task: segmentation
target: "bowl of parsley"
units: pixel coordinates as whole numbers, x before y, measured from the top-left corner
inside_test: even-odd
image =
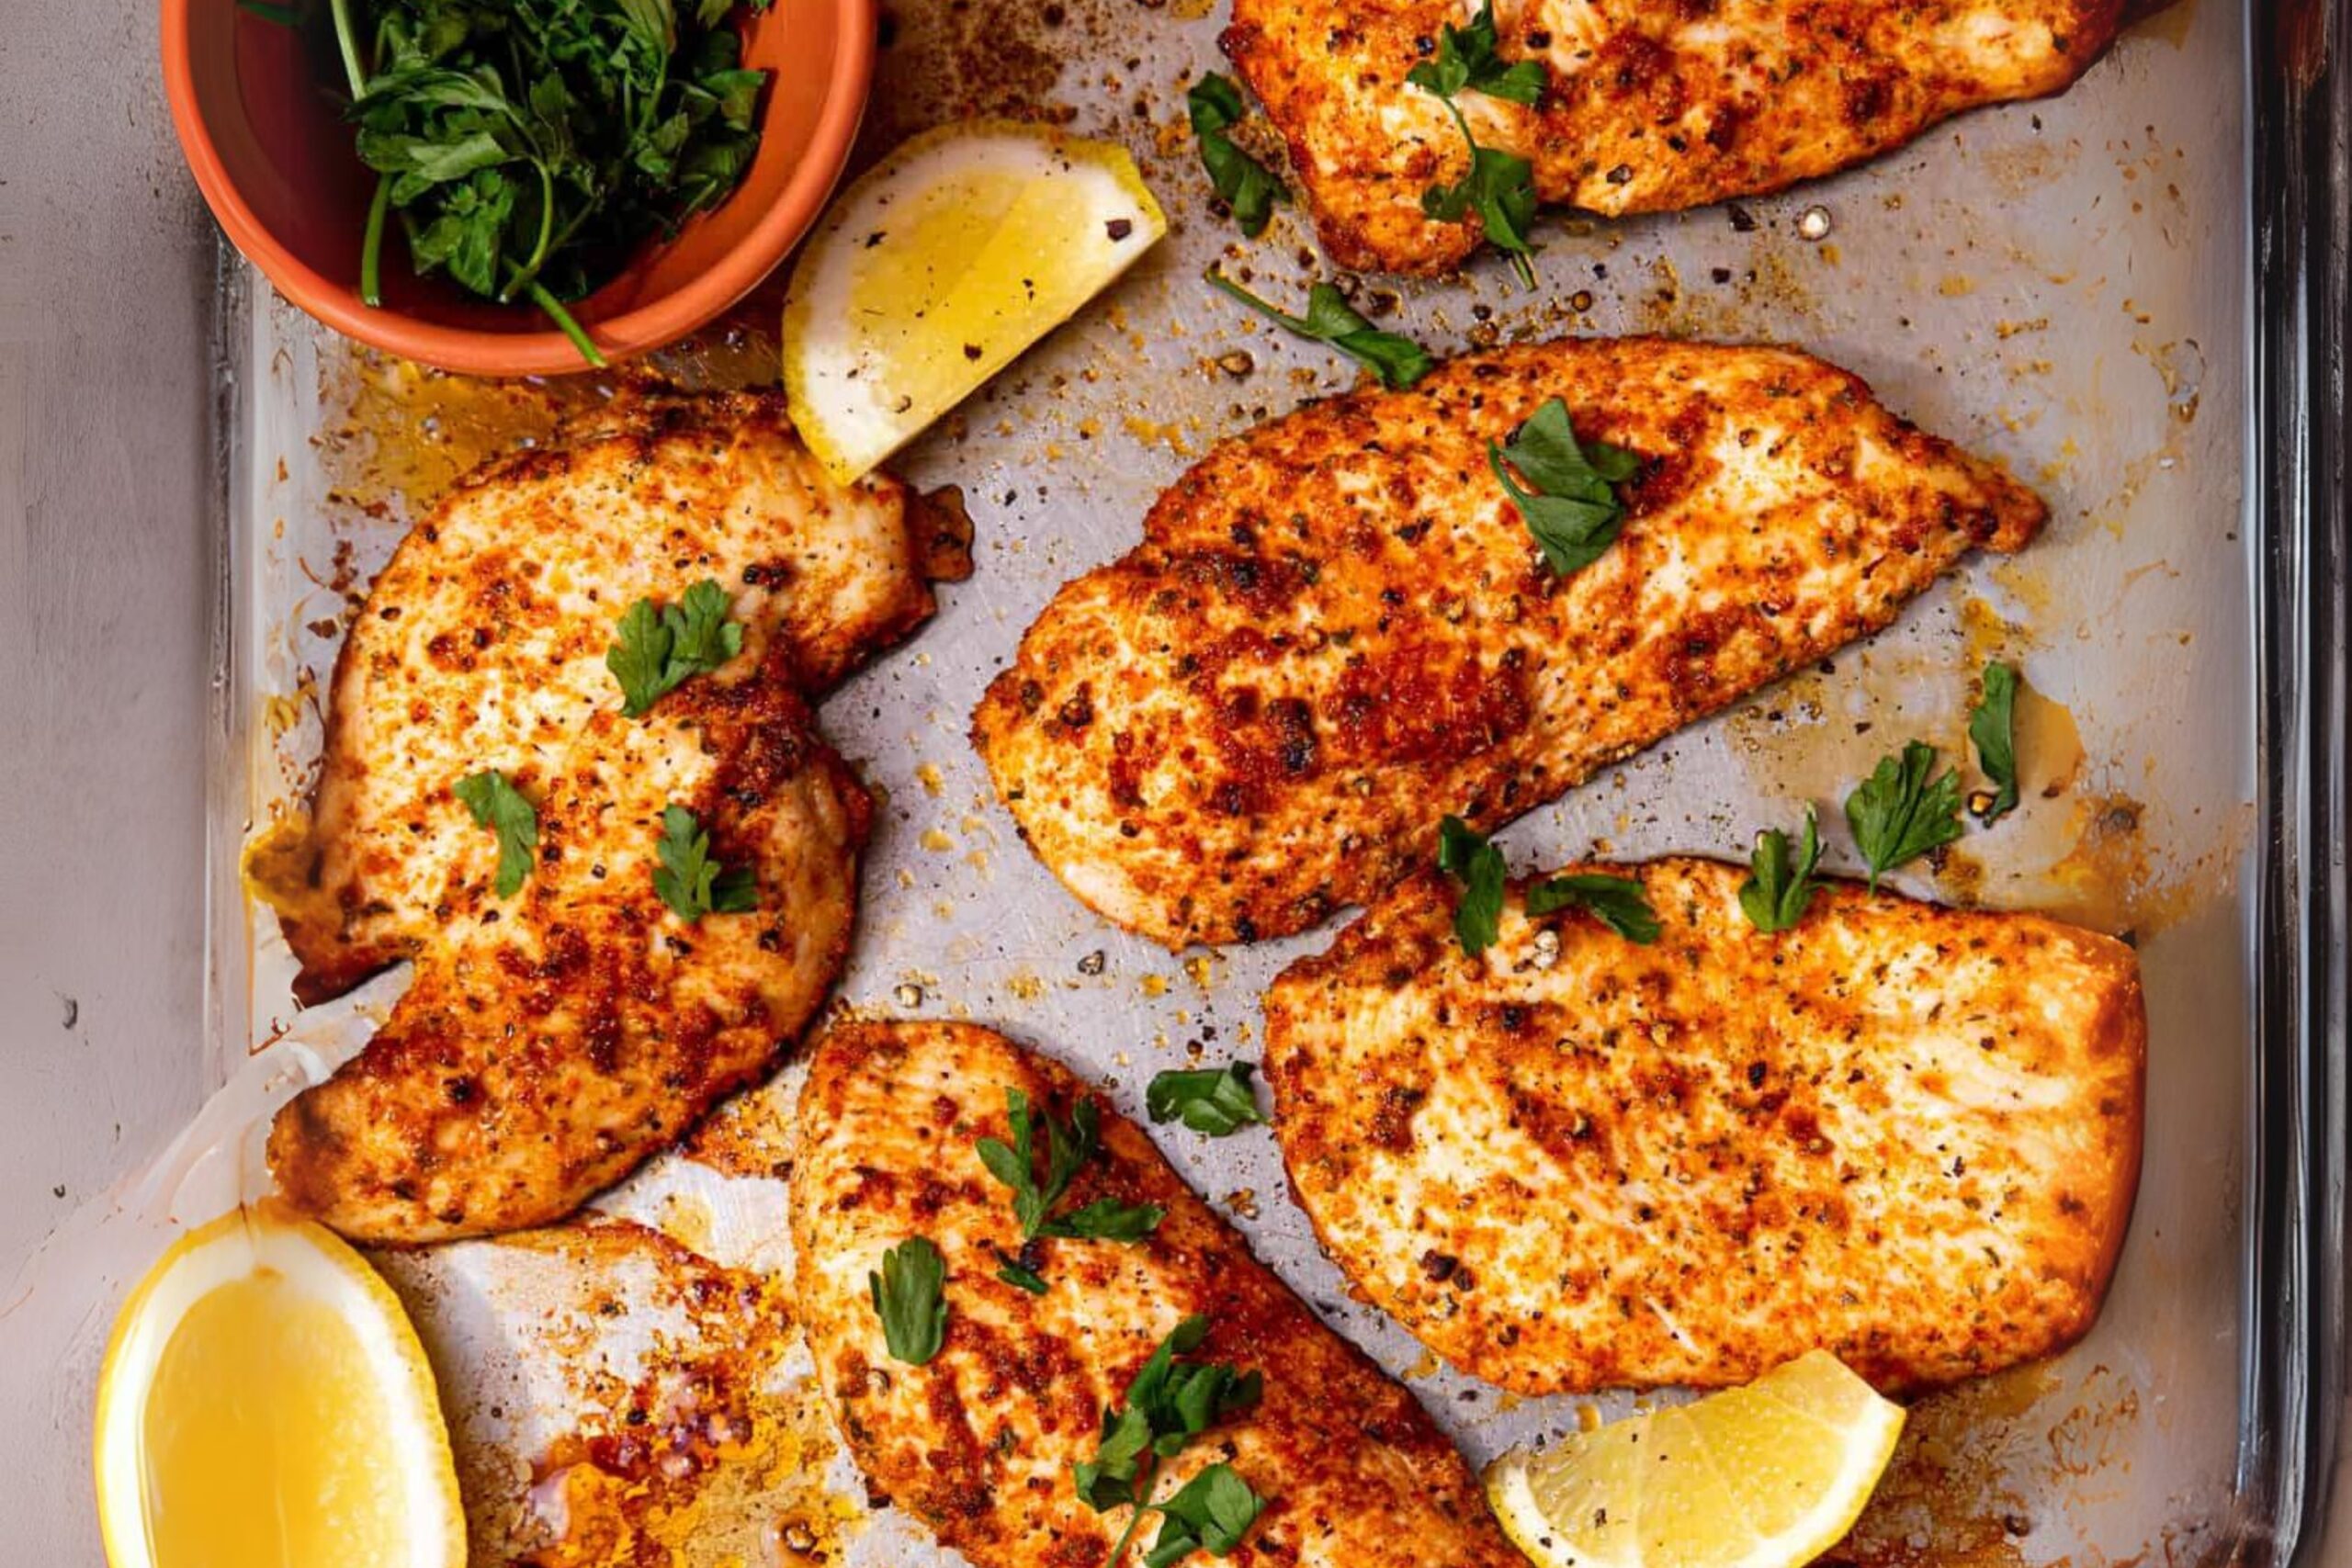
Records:
[[[813,223],[842,169],[866,101],[876,40],[876,0],[163,0],[163,63],[175,128],[202,193],[232,242],[294,303],[344,333],[411,360],[478,376],[544,374],[594,367],[675,341],[718,316],[756,287]]]

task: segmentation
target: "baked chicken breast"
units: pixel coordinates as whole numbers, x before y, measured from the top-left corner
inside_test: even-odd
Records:
[[[1539,198],[1609,215],[1670,210],[1770,191],[1839,170],[1909,141],[1945,118],[1981,105],[2054,94],[2071,85],[2102,51],[2120,24],[2123,0],[1839,0],[1795,6],[1778,0],[1495,0],[1498,58],[1541,62],[1545,85],[1533,106],[1468,89],[1455,98],[1478,144],[1528,159]],[[1476,217],[1438,222],[1423,212],[1423,192],[1462,178],[1469,150],[1444,101],[1406,81],[1408,71],[1434,55],[1445,26],[1466,26],[1478,7],[1453,0],[1237,0],[1223,46],[1288,145],[1292,167],[1330,259],[1345,268],[1432,275],[1454,269],[1482,240]]]
[[[864,792],[814,729],[805,700],[931,613],[928,575],[952,573],[925,511],[888,478],[843,490],[822,477],[771,395],[637,400],[539,450],[490,465],[460,483],[405,539],[369,592],[338,659],[308,834],[271,853],[257,889],[278,907],[305,1004],[338,994],[392,963],[413,960],[414,981],[361,1055],[280,1111],[269,1142],[271,1166],[292,1200],[347,1235],[374,1243],[420,1242],[553,1222],[677,1135],[718,1099],[763,1072],[815,1011],[845,957],[869,807]],[[720,583],[743,630],[740,653],[628,716],[605,657],[622,614],[641,598],[671,607],[705,579]],[[655,890],[666,807],[692,812],[719,865],[752,873],[753,908],[685,920]],[[500,770],[537,813],[537,845],[518,892],[499,897],[500,837],[476,821],[454,786],[483,770]]]
[[[1266,1070],[1291,1182],[1332,1257],[1367,1295],[1456,1366],[1519,1393],[1740,1383],[1809,1349],[1826,1348],[1884,1390],[1916,1390],[1995,1371],[2063,1349],[2094,1322],[2126,1231],[2140,1160],[2145,1029],[2135,956],[2122,942],[2031,915],[1956,910],[1829,882],[1795,929],[1773,936],[1751,928],[1737,904],[1742,870],[1702,859],[1665,859],[1639,865],[1575,867],[1638,878],[1663,929],[1654,945],[1636,945],[1577,909],[1528,918],[1520,884],[1509,892],[1499,939],[1474,959],[1453,938],[1453,883],[1432,871],[1403,884],[1318,955],[1290,966],[1268,991]]]
[[[1010,1140],[1007,1090],[1065,1122],[1086,1090],[1070,1073],[984,1029],[961,1024],[847,1024],[832,1027],[815,1048],[798,1116],[803,1143],[791,1184],[801,1313],[821,1382],[836,1398],[848,1444],[873,1487],[918,1517],[978,1568],[1096,1568],[1129,1521],[1124,1502],[1098,1513],[1080,1499],[1072,1467],[1096,1457],[1106,1408],[1124,1404],[1131,1381],[1188,1314],[1206,1318],[1206,1337],[1184,1359],[1261,1372],[1263,1392],[1252,1407],[1222,1416],[1160,1466],[1153,1495],[1164,1501],[1209,1463],[1225,1463],[1267,1502],[1230,1561],[1334,1568],[1519,1568],[1464,1462],[1406,1390],[1314,1318],[1122,1116],[1102,1112],[1099,1153],[1080,1165],[1056,1214],[1104,1198],[1160,1206],[1165,1217],[1140,1243],[1056,1238],[1024,1245],[1009,1190],[984,1167],[976,1140]],[[926,1237],[944,1258],[944,1336],[933,1359],[912,1366],[891,1356],[870,1282],[893,1247]],[[1037,1270],[1046,1287],[1035,1294],[1003,1279],[1007,1258]],[[1159,1527],[1148,1522],[1125,1561],[1138,1562]]]
[[[1484,831],[1552,798],[1613,761],[1879,627],[1973,547],[2020,548],[2045,518],[2040,500],[2000,471],[1893,416],[1856,377],[1792,350],[1628,339],[1564,341],[1471,355],[1439,368],[1407,393],[1367,389],[1315,404],[1218,446],[1153,506],[1135,550],[1061,589],[978,705],[973,738],[1028,844],[1078,897],[1117,924],[1175,947],[1283,936],[1367,898],[1430,855],[1442,815],[1457,811]],[[1553,572],[1490,466],[1489,453],[1554,397],[1566,400],[1579,438],[1632,449],[1643,461],[1621,496],[1623,534],[1597,560],[1565,579]]]

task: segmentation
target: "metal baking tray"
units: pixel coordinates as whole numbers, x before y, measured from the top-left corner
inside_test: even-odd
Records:
[[[2129,1244],[2097,1330],[2064,1357],[1922,1400],[1886,1486],[1839,1557],[1860,1564],[2271,1562],[2314,1548],[2341,1391],[2345,983],[2343,345],[2346,6],[2187,0],[2142,20],[2063,98],[1972,114],[1870,165],[1771,198],[1618,224],[1546,218],[1532,291],[1491,256],[1451,284],[1353,283],[1360,307],[1442,351],[1555,333],[1647,332],[1795,344],[1860,373],[1897,412],[2007,464],[2052,502],[2048,534],[2015,561],[1973,560],[1880,637],[1664,742],[1508,829],[1514,864],[1691,850],[1737,856],[1755,829],[1836,804],[1881,752],[1914,735],[1958,750],[1972,676],[1988,656],[2019,660],[2034,694],[2023,732],[2027,805],[1912,889],[2053,912],[2132,936],[2144,963],[2151,1027],[2146,1165]],[[1069,898],[1020,845],[964,735],[978,694],[1060,582],[1130,545],[1148,504],[1213,441],[1353,380],[1348,364],[1261,330],[1200,283],[1212,261],[1294,299],[1319,264],[1295,211],[1247,244],[1215,217],[1182,120],[1182,86],[1216,61],[1217,17],[1193,0],[962,0],[896,10],[862,155],[959,113],[1039,115],[1129,145],[1173,220],[1170,238],[1108,297],[1012,367],[897,465],[922,487],[956,486],[975,525],[977,570],[924,630],[826,702],[822,726],[882,800],[843,1008],[984,1021],[1075,1065],[1132,1114],[1152,1073],[1191,1058],[1255,1057],[1263,983],[1333,928],[1277,943],[1173,956],[1113,931]],[[790,1333],[780,1205],[792,1072],[557,1232],[383,1259],[425,1328],[458,1434],[479,1560],[707,1562],[952,1562],[861,1488],[836,1450]],[[242,845],[299,804],[316,755],[322,681],[356,600],[407,525],[471,458],[529,439],[609,383],[475,387],[369,357],[292,310],[232,258],[222,273],[221,532],[206,1043],[221,1093],[162,1163],[70,1224],[36,1268],[33,1306],[85,1397],[93,1322],[169,1228],[265,1189],[255,1132],[266,1109],[359,1045],[402,976],[298,1016],[273,916],[247,901],[236,873]],[[1263,1133],[1213,1143],[1173,1131],[1161,1146],[1324,1317],[1408,1382],[1475,1461],[1580,1419],[1579,1400],[1517,1401],[1447,1371],[1349,1291],[1316,1245]],[[769,366],[770,299],[662,367],[687,382],[729,383]],[[678,1418],[653,1461],[619,1441],[626,1408],[653,1400]],[[715,1315],[687,1286],[707,1274],[740,1287]]]

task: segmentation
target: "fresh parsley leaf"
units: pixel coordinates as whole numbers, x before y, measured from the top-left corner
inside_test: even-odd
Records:
[[[1073,1466],[1073,1482],[1080,1499],[1097,1513],[1137,1501],[1136,1481],[1151,1458],[1152,1432],[1149,1417],[1131,1404],[1116,1416],[1106,1410],[1095,1457]],[[1111,1562],[1116,1562],[1119,1554],[1114,1552]]]
[[[2021,679],[2014,667],[1994,661],[1985,666],[1982,678],[1982,694],[1971,715],[1969,732],[1982,769],[1996,788],[1990,802],[1975,813],[1987,824],[2014,810],[2018,803],[2018,778],[2015,749],[2014,704]]]
[[[1657,942],[1662,928],[1639,880],[1603,874],[1580,874],[1550,879],[1529,887],[1524,901],[1525,913],[1534,918],[1572,907],[1585,909],[1617,934],[1644,946]]]
[[[1164,1208],[1150,1204],[1128,1204],[1106,1196],[1058,1217],[1053,1213],[1079,1170],[1099,1151],[1099,1109],[1090,1097],[1079,1100],[1066,1126],[1048,1112],[1033,1113],[1027,1095],[1016,1089],[1007,1089],[1008,1122],[1014,1139],[1011,1145],[993,1137],[978,1139],[975,1148],[987,1170],[1013,1193],[1014,1213],[1025,1239],[1048,1237],[1138,1242],[1151,1234],[1165,1217]],[[1046,1131],[1046,1178],[1041,1183],[1036,1175],[1035,1129],[1041,1122]]]
[[[1425,187],[1420,203],[1426,215],[1440,221],[1455,222],[1475,212],[1486,238],[1509,254],[1524,285],[1533,286],[1533,272],[1528,258],[1535,249],[1527,235],[1539,206],[1531,161],[1513,153],[1476,143],[1458,107],[1449,104],[1468,144],[1470,162],[1460,179],[1451,184]]]
[[[1116,1564],[1146,1512],[1163,1514],[1160,1536],[1147,1562],[1171,1562],[1189,1550],[1204,1549],[1223,1555],[1233,1549],[1264,1505],[1227,1470],[1228,1482],[1204,1482],[1214,1465],[1160,1505],[1149,1502],[1159,1462],[1172,1457],[1214,1423],[1255,1405],[1262,1394],[1262,1376],[1219,1363],[1178,1362],[1204,1341],[1209,1319],[1197,1314],[1182,1320],[1129,1383],[1123,1408],[1104,1409],[1095,1456],[1072,1467],[1079,1497],[1097,1512],[1129,1504],[1136,1510],[1106,1562]]]
[[[1194,1551],[1204,1551],[1217,1556],[1230,1555],[1266,1506],[1265,1499],[1254,1492],[1227,1463],[1216,1463],[1204,1469],[1157,1507],[1164,1518],[1158,1536],[1144,1560],[1147,1568],[1166,1568]]]
[[[1759,832],[1751,858],[1751,874],[1739,889],[1739,903],[1751,926],[1763,932],[1780,932],[1794,928],[1805,915],[1815,890],[1814,876],[1820,856],[1816,813],[1808,806],[1799,848],[1792,861],[1788,836],[1778,829]]]
[[[692,924],[708,914],[746,912],[757,907],[757,892],[749,867],[724,868],[711,857],[709,837],[690,811],[675,804],[666,807],[662,814],[663,836],[656,850],[662,865],[653,873],[654,889],[667,906],[682,919]]]
[[[1212,71],[1188,90],[1187,100],[1191,126],[1216,196],[1226,203],[1244,234],[1254,239],[1266,228],[1273,206],[1288,197],[1281,181],[1232,141],[1227,131],[1242,118],[1243,106],[1238,87],[1227,78]]]
[[[1488,442],[1489,466],[1541,548],[1555,575],[1566,577],[1596,560],[1619,536],[1623,509],[1613,488],[1637,474],[1641,460],[1637,454],[1597,441],[1588,447],[1578,442],[1565,401],[1555,397],[1544,402],[1507,445]]]
[[[1287,315],[1213,268],[1205,276],[1209,284],[1298,335],[1327,344],[1374,373],[1384,386],[1392,391],[1410,388],[1434,367],[1435,361],[1419,344],[1401,335],[1379,330],[1351,308],[1335,286],[1319,282],[1310,287],[1306,316]]]
[[[538,822],[536,809],[500,770],[483,770],[459,780],[453,787],[454,795],[468,808],[477,825],[494,829],[499,848],[499,861],[493,885],[495,895],[501,898],[512,897],[521,887],[531,869],[537,840]]]
[[[1900,755],[1883,758],[1871,775],[1847,798],[1844,810],[1858,846],[1870,868],[1870,886],[1874,891],[1883,874],[1962,837],[1960,779],[1955,770],[1932,777],[1938,756],[1934,748],[1915,739],[1907,743]]]
[[[731,600],[716,581],[707,579],[688,589],[677,604],[657,609],[650,599],[640,599],[629,607],[617,625],[617,637],[608,649],[605,662],[623,690],[625,716],[639,717],[661,697],[694,675],[717,670],[741,650],[742,625],[729,618]]]
[[[1048,1284],[1041,1275],[1020,1261],[1018,1258],[1001,1249],[993,1249],[1000,1264],[996,1278],[1000,1280],[1034,1295],[1044,1295],[1048,1290]]]
[[[1130,1204],[1105,1196],[1051,1221],[1041,1234],[1067,1238],[1114,1241],[1131,1244],[1141,1242],[1155,1231],[1165,1217],[1165,1209],[1153,1204]]]
[[[880,1273],[869,1272],[869,1291],[875,1311],[882,1322],[888,1351],[893,1359],[908,1365],[923,1365],[935,1357],[943,1346],[948,1309],[944,1294],[945,1269],[943,1256],[929,1239],[918,1236],[901,1243],[886,1253]]]
[[[1487,0],[1467,28],[1443,27],[1436,58],[1414,65],[1407,80],[1445,102],[1470,152],[1469,165],[1456,183],[1426,187],[1420,199],[1425,215],[1452,223],[1475,211],[1487,239],[1510,254],[1524,283],[1533,285],[1529,233],[1538,204],[1530,160],[1478,143],[1458,102],[1459,95],[1469,90],[1530,107],[1538,103],[1548,82],[1541,61],[1501,62],[1491,0]]]
[[[663,621],[674,637],[671,659],[672,667],[688,666],[688,672],[705,672],[718,669],[741,650],[742,626],[728,618],[732,600],[716,581],[707,579],[687,588],[678,605],[663,610]]]
[[[1508,865],[1501,852],[1456,816],[1447,815],[1441,823],[1438,864],[1441,870],[1453,874],[1464,886],[1456,906],[1453,928],[1463,951],[1473,957],[1478,955],[1498,937]]]
[[[617,638],[608,647],[605,663],[624,691],[624,715],[632,717],[640,716],[674,683],[666,681],[674,637],[650,599],[639,599],[628,609],[617,623]]]
[[[1408,73],[1408,82],[1449,101],[1464,90],[1474,90],[1525,106],[1537,104],[1548,81],[1544,63],[1532,59],[1506,64],[1498,55],[1499,38],[1491,1],[1487,0],[1467,27],[1443,26],[1435,59],[1415,65]]]
[[[1027,1095],[1017,1089],[1007,1089],[1008,1122],[1014,1139],[1010,1145],[993,1136],[978,1140],[975,1147],[986,1168],[1014,1193],[1015,1214],[1026,1240],[1038,1236],[1052,1204],[1057,1201],[1080,1166],[1092,1154],[1100,1117],[1091,1100],[1080,1100],[1074,1108],[1068,1130],[1046,1115],[1049,1146],[1048,1176],[1040,1185],[1035,1172],[1035,1122]]]
[[[1260,1112],[1250,1081],[1255,1064],[1238,1060],[1217,1069],[1168,1070],[1156,1075],[1147,1089],[1147,1111],[1152,1123],[1162,1124],[1179,1118],[1187,1128],[1212,1136],[1227,1136],[1245,1125],[1264,1123],[1267,1119]]]

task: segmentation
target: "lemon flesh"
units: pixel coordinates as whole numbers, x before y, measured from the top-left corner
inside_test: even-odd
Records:
[[[453,1568],[465,1561],[464,1527],[447,1436],[427,1362],[397,1301],[359,1256],[321,1226],[239,1213],[190,1234],[166,1253],[125,1304],[100,1377],[96,1470],[103,1534],[112,1568]]]
[[[797,424],[814,455],[842,483],[864,475],[1102,291],[1165,233],[1165,218],[1124,148],[1016,122],[961,121],[916,137],[856,182],[831,208],[797,262],[787,292],[783,334],[785,381]]]
[[[1796,1568],[1826,1552],[1851,1529],[1893,1455],[1905,1414],[1826,1351],[1813,1351],[1747,1385],[1672,1408],[1566,1437],[1546,1451],[1515,1450],[1490,1466],[1486,1478],[1488,1499],[1507,1534],[1536,1564],[1559,1568]]]

